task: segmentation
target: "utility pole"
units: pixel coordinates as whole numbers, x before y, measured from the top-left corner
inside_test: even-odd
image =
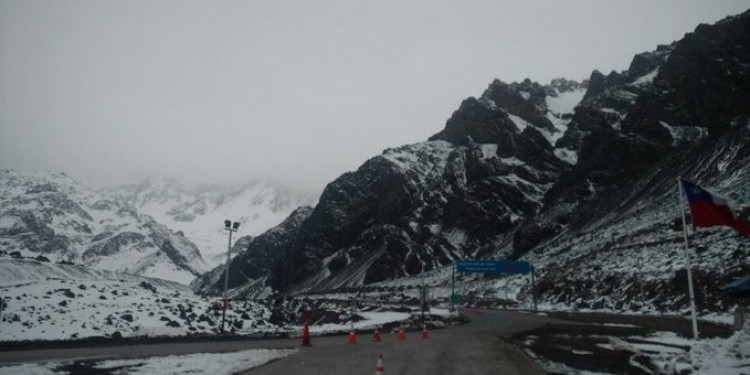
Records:
[[[237,231],[239,227],[240,223],[236,222],[232,223],[231,220],[224,220],[225,230],[229,231],[229,238],[224,278],[223,306],[221,333],[225,332],[225,327],[226,313],[228,302],[227,296],[228,290],[229,273],[230,261],[230,255],[232,243],[232,233]]]
[[[425,319],[424,313],[425,309],[426,299],[426,295],[423,271],[421,275],[421,281],[422,285],[421,290],[421,316],[422,322],[424,325]]]

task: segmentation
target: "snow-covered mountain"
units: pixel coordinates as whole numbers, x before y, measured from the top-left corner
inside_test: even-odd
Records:
[[[227,233],[224,229],[224,219],[240,222],[239,231],[233,236],[233,242],[242,240],[245,248],[250,239],[279,224],[299,206],[314,205],[317,199],[317,194],[309,192],[295,191],[279,184],[266,181],[257,181],[242,185],[233,186],[204,184],[195,186],[187,186],[176,180],[163,178],[148,178],[140,184],[123,186],[107,189],[103,192],[108,196],[123,201],[135,207],[138,211],[149,215],[170,228],[179,231],[196,244],[207,263],[213,266],[224,263],[228,244]]]
[[[231,273],[230,284],[238,287],[260,276],[273,288],[283,290],[322,290],[375,283],[391,279],[415,275],[451,264],[454,259],[469,256],[481,257],[493,253],[497,245],[497,232],[509,231],[523,218],[536,213],[546,192],[571,165],[557,157],[551,142],[560,138],[568,120],[563,117],[571,109],[558,104],[554,113],[547,108],[547,92],[553,93],[555,98],[571,93],[580,97],[579,89],[562,92],[527,81],[520,84],[506,84],[496,80],[480,99],[468,98],[448,121],[445,129],[425,142],[389,149],[369,160],[355,172],[346,173],[326,187],[317,206],[292,228],[284,227],[285,236],[279,238],[274,231],[257,237],[249,246],[247,256],[239,257],[233,264],[239,268]],[[215,271],[195,287],[203,291],[216,290],[224,278]],[[264,277],[258,268],[266,262],[263,254],[273,254],[274,264],[262,267],[269,275]]]
[[[635,56],[628,70],[605,75],[595,70],[585,85],[559,79],[545,86],[528,80],[510,85],[496,79],[479,98],[467,98],[441,131],[425,142],[389,149],[327,185],[315,209],[294,214],[282,226],[257,237],[231,264],[229,282],[237,294],[268,293],[262,286],[286,293],[319,292],[351,287],[364,288],[428,273],[447,275],[456,258],[527,258],[541,274],[535,292],[547,302],[585,307],[612,304],[609,308],[685,310],[686,306],[680,213],[677,207],[676,178],[686,177],[746,205],[750,203],[750,50],[750,11],[712,25],[702,25],[679,41]],[[750,250],[746,240],[727,227],[698,231],[691,240],[699,255],[694,261],[702,312],[725,311],[738,303],[718,292],[718,284],[745,271]],[[223,283],[224,273],[217,270],[192,284],[200,293],[216,293]],[[634,304],[638,282],[648,292]],[[530,295],[532,285],[527,283],[518,295]]]
[[[480,99],[468,98],[449,121],[445,129],[426,142],[389,149],[368,161],[356,172],[347,173],[326,187],[318,205],[313,209],[298,211],[277,228],[257,237],[234,262],[235,272],[230,272],[230,282],[240,294],[266,295],[269,288],[303,290],[322,290],[375,283],[419,274],[452,263],[454,259],[466,256],[486,256],[494,250],[495,230],[512,229],[521,219],[538,211],[545,193],[562,173],[572,167],[568,160],[577,156],[577,151],[564,144],[558,148],[553,145],[563,137],[575,106],[585,93],[585,84],[558,78],[546,87],[530,81],[508,84],[495,80]],[[193,285],[202,292],[218,292],[223,282],[223,269],[217,268]],[[567,155],[566,161],[556,157],[557,153]]]
[[[104,196],[82,186],[62,172],[38,172],[0,171],[0,244],[4,253],[30,257],[42,256],[53,261],[75,262],[92,268],[177,281],[185,284],[205,272],[208,268],[196,246],[180,233],[176,233],[147,215],[141,214],[132,206]]]

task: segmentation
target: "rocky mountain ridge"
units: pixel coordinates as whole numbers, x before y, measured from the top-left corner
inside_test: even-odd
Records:
[[[591,74],[585,94],[579,85],[561,93],[562,81],[545,86],[528,81],[507,84],[496,79],[480,98],[467,98],[441,131],[425,142],[387,150],[364,163],[357,171],[344,174],[326,187],[317,206],[278,237],[262,234],[249,244],[247,256],[230,264],[230,284],[238,295],[254,295],[258,284],[279,292],[296,293],[373,285],[450,267],[457,258],[525,258],[534,261],[542,273],[536,293],[558,303],[632,300],[626,292],[642,274],[618,274],[618,262],[628,264],[638,257],[623,251],[643,245],[650,255],[672,254],[639,269],[650,271],[651,303],[681,309],[686,305],[677,282],[680,267],[673,255],[680,245],[675,180],[680,176],[697,181],[741,202],[750,202],[750,142],[750,100],[745,100],[750,93],[750,11],[712,25],[702,25],[679,41],[636,56],[627,71],[605,76],[597,71]],[[724,229],[697,232],[695,242],[707,256],[697,259],[705,282],[731,276],[716,259],[735,263],[750,253],[743,239]],[[192,285],[201,293],[215,293],[223,281],[223,271],[215,268],[212,279],[202,278]],[[714,289],[705,291],[705,309],[725,309],[731,304]],[[557,110],[554,95],[575,93],[580,100],[570,111]],[[255,276],[242,278],[233,275],[250,275],[249,263],[267,261],[251,255],[274,254],[274,259]],[[598,293],[587,295],[583,292],[602,285]],[[735,249],[729,256],[720,251],[727,248]],[[561,271],[567,283],[558,282]],[[243,287],[254,282],[252,291]]]
[[[230,272],[230,284],[247,292],[248,274],[255,284],[261,277],[269,288],[282,290],[312,277],[321,289],[364,284],[413,275],[450,264],[470,251],[475,257],[491,254],[494,228],[512,228],[522,217],[535,213],[540,207],[539,202],[561,172],[570,168],[571,164],[556,157],[553,141],[560,138],[576,100],[584,95],[581,84],[558,79],[558,87],[539,85],[529,82],[508,85],[496,80],[480,99],[467,99],[449,121],[444,130],[425,142],[387,150],[381,155],[366,162],[358,171],[345,174],[325,188],[319,203],[297,229],[282,240],[268,241],[265,235],[258,236],[235,272]],[[221,267],[195,284],[198,290],[216,292],[223,281]],[[257,253],[276,254],[275,269],[266,266],[267,274],[258,275],[251,259],[264,265],[268,259]],[[558,102],[548,108],[547,98],[557,99],[569,95],[567,109]],[[338,277],[327,278],[348,266],[357,270]],[[303,246],[309,251],[303,256],[296,256],[296,246]],[[365,256],[374,247],[378,256]],[[537,104],[528,104],[525,99],[534,97]],[[487,204],[493,200],[502,201],[496,205]]]
[[[0,244],[6,255],[11,253],[32,257],[40,255],[51,261],[72,262],[94,268],[176,281],[186,284],[208,269],[197,247],[180,233],[176,233],[147,215],[141,214],[133,207],[85,188],[62,172],[38,172],[0,171]]]

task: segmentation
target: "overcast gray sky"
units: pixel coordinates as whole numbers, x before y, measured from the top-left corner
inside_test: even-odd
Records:
[[[548,1],[506,0],[244,1],[116,1],[0,0],[0,169],[62,170],[92,188],[136,182],[149,175],[168,176],[196,182],[235,182],[270,177],[298,187],[316,189],[389,147],[422,141],[438,131],[464,98],[479,95],[495,77],[508,82],[530,78],[543,84],[556,77],[586,79],[594,68],[606,72],[626,69],[633,55],[678,39],[701,23],[710,23],[750,8],[748,0],[632,0]]]

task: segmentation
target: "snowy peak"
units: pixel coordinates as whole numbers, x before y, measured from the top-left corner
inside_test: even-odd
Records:
[[[547,88],[535,82],[527,79],[520,83],[516,83],[506,84],[498,79],[494,81],[483,94],[480,101],[489,105],[491,109],[499,109],[506,112],[510,115],[516,116],[538,128],[552,131],[553,127],[543,114],[546,105],[545,98],[547,94]]]
[[[520,157],[524,154],[551,154],[545,158],[552,163],[563,162],[574,165],[577,161],[577,150],[574,144],[565,141],[557,143],[566,134],[574,109],[581,101],[586,89],[586,82],[582,83],[557,77],[548,85],[541,85],[527,79],[520,83],[507,84],[499,80],[493,81],[479,99],[468,98],[448,121],[444,130],[429,139],[442,139],[461,145],[465,139],[470,138],[477,143],[497,145],[498,155],[505,157]],[[529,149],[518,150],[520,144],[531,145]],[[551,162],[556,158],[558,162]]]
[[[43,255],[54,260],[81,263],[94,268],[161,278],[187,283],[205,271],[206,267],[196,247],[188,240],[154,221],[151,217],[138,213],[134,207],[105,197],[83,187],[63,173],[55,172],[34,172],[0,171],[0,241],[8,253],[16,252],[20,255],[29,256]]]
[[[226,239],[227,235],[222,222],[227,219],[241,223],[236,239],[247,236],[256,236],[281,222],[297,207],[315,204],[317,196],[313,193],[295,191],[281,185],[265,181],[257,181],[243,185],[231,186],[208,184],[189,186],[172,179],[149,178],[140,184],[113,188],[105,190],[106,195],[134,205],[138,210],[154,217],[158,221],[178,231],[197,245],[209,265],[215,266],[222,263],[227,249]]]
[[[55,171],[25,171],[3,170],[0,173],[4,183],[0,189],[3,189],[0,193],[4,197],[8,194],[14,194],[18,195],[20,191],[34,193],[36,189],[41,190],[68,192],[77,191],[83,191],[87,190],[63,172]]]
[[[656,50],[635,55],[628,70],[620,72],[612,71],[606,76],[597,69],[591,73],[583,100],[586,105],[590,107],[600,108],[608,112],[617,112],[625,115],[635,103],[637,97],[652,88],[661,66],[667,62],[676,44],[668,45],[659,45]]]
[[[687,160],[702,166],[697,175],[727,178],[710,161],[686,155],[690,151],[711,159],[720,157],[715,149],[720,143],[712,142],[712,138],[748,137],[741,130],[733,129],[731,124],[744,124],[750,110],[749,71],[741,67],[749,65],[750,47],[742,41],[749,38],[750,11],[711,26],[702,25],[679,41],[667,46],[660,46],[653,52],[639,54],[633,60],[629,71],[613,72],[606,76],[597,71],[592,74],[586,96],[576,108],[564,136],[558,143],[578,153],[577,162],[550,191],[546,198],[548,203],[537,223],[524,229],[518,235],[518,250],[529,249],[542,232],[565,227],[578,230],[610,212],[604,208],[609,204],[619,209],[622,199],[605,204],[606,199],[634,186],[672,185],[677,170],[686,169],[683,163]],[[733,157],[743,161],[742,153],[737,154],[738,145],[731,148]],[[626,202],[638,202],[641,197],[627,197]]]

